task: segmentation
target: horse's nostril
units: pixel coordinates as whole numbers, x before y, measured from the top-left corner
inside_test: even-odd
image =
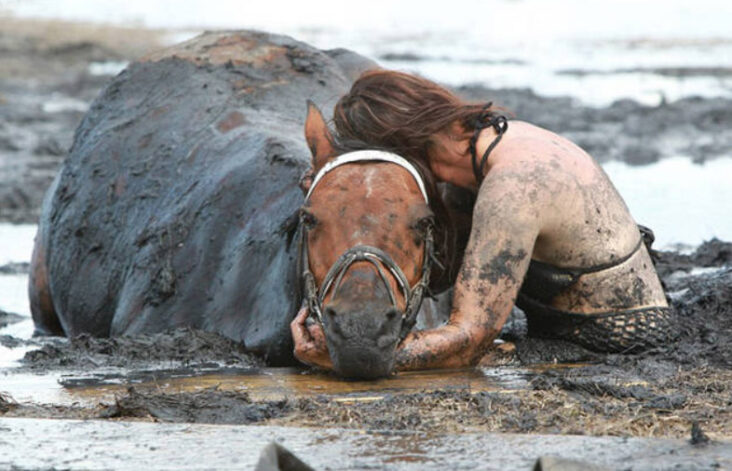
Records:
[[[326,307],[324,311],[326,316],[331,318],[335,317],[336,313],[335,309],[334,309],[331,307]]]
[[[385,313],[388,320],[394,320],[398,314],[396,310],[397,309],[391,309]]]

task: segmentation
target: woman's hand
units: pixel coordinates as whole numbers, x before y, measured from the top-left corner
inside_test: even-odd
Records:
[[[315,322],[309,322],[309,313],[307,307],[302,307],[290,325],[292,335],[294,342],[294,355],[300,361],[308,365],[328,370],[333,370],[332,362],[328,351],[324,332],[321,325]]]
[[[478,353],[482,353],[479,340],[484,336],[476,329],[462,328],[456,325],[448,324],[431,330],[412,332],[406,337],[397,350],[397,370],[403,370],[439,369],[446,368],[459,368],[476,364]]]

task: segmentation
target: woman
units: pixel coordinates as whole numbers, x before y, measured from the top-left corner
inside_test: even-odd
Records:
[[[476,364],[499,333],[515,302],[526,313],[531,335],[566,339],[594,350],[616,352],[642,349],[667,340],[670,334],[670,310],[641,233],[623,201],[599,165],[586,152],[568,140],[545,129],[520,121],[509,121],[491,106],[467,104],[439,85],[424,79],[395,71],[380,70],[364,73],[336,106],[334,116],[336,146],[346,147],[378,147],[427,164],[438,180],[476,191],[472,230],[454,289],[453,306],[448,324],[435,329],[410,333],[399,348],[398,369],[450,368]],[[328,368],[329,359],[320,327],[305,325],[306,313],[301,312],[292,324],[296,356],[304,362]]]

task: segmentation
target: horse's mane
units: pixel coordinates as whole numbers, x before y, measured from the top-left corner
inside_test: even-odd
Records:
[[[472,210],[475,199],[472,193],[449,184],[438,184],[434,175],[425,162],[412,157],[398,154],[414,165],[423,179],[430,203],[430,208],[435,216],[435,254],[440,266],[433,267],[433,275],[430,285],[431,290],[436,293],[443,291],[453,285],[464,253],[471,227],[472,217]],[[396,153],[393,149],[368,144],[362,141],[350,139],[335,139],[332,143],[336,155],[362,150],[377,150]]]

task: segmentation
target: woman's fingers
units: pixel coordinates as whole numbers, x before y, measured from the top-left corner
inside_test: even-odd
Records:
[[[309,334],[306,326],[306,322],[308,317],[308,311],[307,307],[302,307],[298,312],[298,313],[290,324],[291,330],[293,337],[296,341],[295,343],[297,344],[297,340],[306,338]]]
[[[294,354],[297,359],[302,362],[309,365],[327,369],[331,369],[332,365],[328,351],[324,333],[322,328],[319,324],[315,323],[308,324],[308,311],[305,307],[300,310],[295,318],[290,325],[294,343]]]

